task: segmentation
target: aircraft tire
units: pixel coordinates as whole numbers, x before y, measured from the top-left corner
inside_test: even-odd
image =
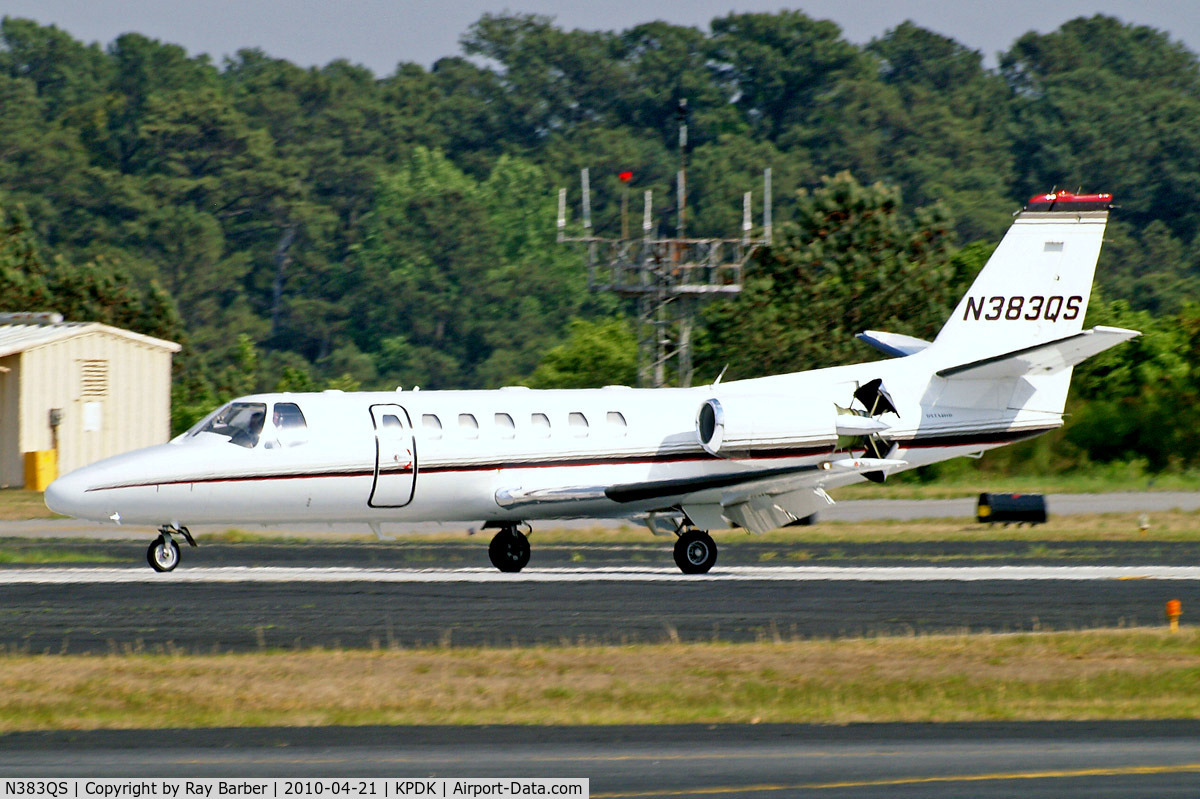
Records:
[[[147,551],[147,559],[149,564],[156,572],[168,572],[174,570],[180,561],[180,551],[178,545],[172,540],[161,536],[152,542]]]
[[[716,562],[718,551],[715,542],[707,532],[698,530],[692,530],[679,535],[674,547],[674,558],[677,565],[684,574],[700,574],[707,573]]]
[[[492,564],[501,572],[510,573],[520,572],[530,560],[531,550],[527,537],[519,531],[505,529],[497,533],[489,544],[488,553]]]

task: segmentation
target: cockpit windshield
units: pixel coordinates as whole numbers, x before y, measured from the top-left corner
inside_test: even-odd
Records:
[[[234,402],[223,407],[206,420],[195,427],[189,435],[193,436],[202,433],[211,433],[229,438],[230,442],[246,448],[251,448],[257,445],[266,418],[266,405],[262,403]]]

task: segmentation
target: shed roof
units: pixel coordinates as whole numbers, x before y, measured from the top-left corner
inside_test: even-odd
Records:
[[[181,349],[181,344],[94,322],[58,322],[50,324],[0,324],[0,358],[73,337],[90,333],[101,333],[122,338],[148,346],[166,350],[174,353]]]

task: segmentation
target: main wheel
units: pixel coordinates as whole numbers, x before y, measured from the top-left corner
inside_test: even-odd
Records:
[[[180,563],[180,551],[178,545],[171,539],[161,536],[149,546],[147,553],[147,559],[150,566],[158,572],[170,572]]]
[[[527,537],[516,529],[503,529],[495,535],[489,545],[488,552],[492,564],[501,572],[512,573],[521,571],[530,559],[531,550]]]
[[[717,561],[717,547],[714,541],[706,531],[692,530],[679,535],[674,547],[674,559],[681,571],[686,574],[700,574],[707,573]]]

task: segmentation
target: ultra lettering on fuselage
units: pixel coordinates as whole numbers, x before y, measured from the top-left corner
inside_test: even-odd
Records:
[[[1056,193],[1033,198],[1016,220],[934,341],[870,330],[858,335],[893,359],[688,388],[638,389],[619,386],[585,390],[530,390],[280,393],[246,396],[224,405],[172,442],[100,461],[58,479],[46,491],[46,503],[54,511],[86,519],[159,527],[146,557],[160,572],[174,569],[180,558],[177,538],[194,543],[187,525],[210,523],[360,522],[375,529],[393,522],[464,522],[495,529],[488,556],[502,571],[519,571],[529,562],[528,524],[563,518],[634,518],[656,533],[676,536],[674,559],[685,573],[707,573],[718,557],[709,530],[737,527],[757,534],[802,520],[832,503],[832,489],[1030,438],[1061,426],[1072,366],[1139,333],[1112,327],[1081,328],[1112,197]]]

